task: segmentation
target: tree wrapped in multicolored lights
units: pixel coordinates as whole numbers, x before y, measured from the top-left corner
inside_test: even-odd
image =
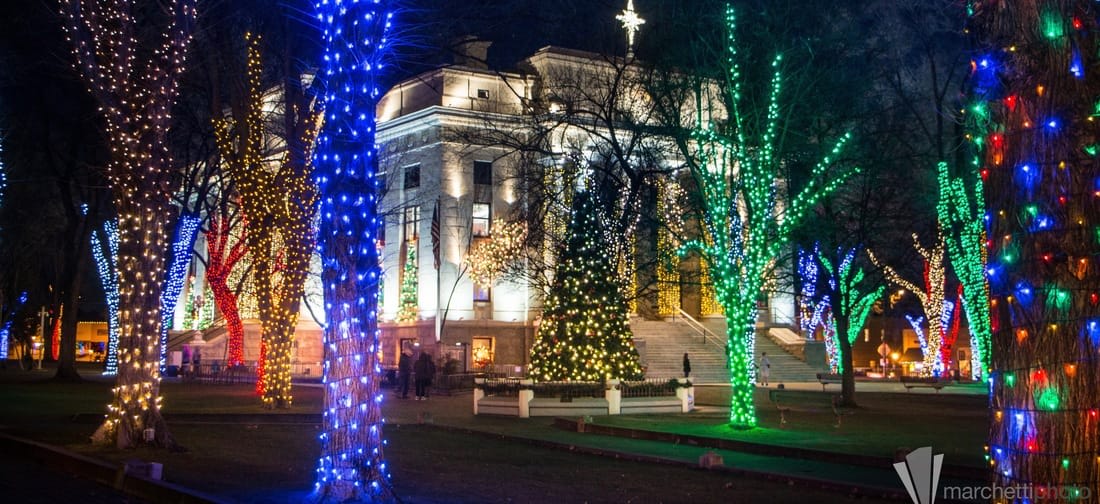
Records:
[[[992,368],[989,378],[993,418],[988,446],[994,484],[1005,487],[1025,485],[1060,491],[1058,502],[1091,500],[1100,494],[1100,266],[1096,262],[1100,247],[1100,158],[1100,125],[1097,98],[1100,93],[1100,30],[1096,2],[1085,0],[972,1],[968,29],[975,54],[966,111],[968,136],[975,151],[974,166],[986,179],[988,254],[986,273],[991,290]]]
[[[118,257],[120,321],[119,334],[119,373],[106,421],[93,438],[125,449],[143,443],[162,446],[175,445],[160,412],[160,315],[167,247],[165,231],[172,228],[174,212],[168,191],[173,174],[167,140],[172,106],[178,95],[178,79],[182,71],[195,17],[194,0],[171,0],[160,7],[170,21],[148,51],[137,38],[149,30],[137,27],[133,4],[126,0],[63,0],[60,5],[65,29],[76,56],[76,67],[99,103],[112,156],[106,170],[118,218],[120,239]]]
[[[609,379],[641,379],[642,372],[629,323],[627,305],[616,278],[613,258],[602,231],[606,226],[593,195],[586,191],[575,193],[573,215],[568,227],[566,246],[559,253],[549,297],[545,302],[542,319],[531,351],[530,376],[538,381],[601,381]]]
[[[939,199],[937,206],[940,226],[944,229],[948,255],[961,284],[962,291],[961,302],[969,323],[971,358],[971,378],[978,379],[985,375],[991,367],[991,331],[988,282],[986,276],[986,265],[987,261],[984,183],[976,172],[973,177],[953,176],[949,172],[947,163],[940,162],[938,166]],[[1001,148],[999,136],[994,139],[997,148]]]
[[[314,107],[314,100],[303,92],[300,81],[288,78],[283,84],[283,109],[285,150],[278,167],[269,166],[265,159],[268,142],[264,126],[264,93],[262,85],[261,37],[247,33],[247,98],[235,113],[241,120],[215,119],[217,143],[228,172],[233,177],[248,227],[246,234],[262,327],[260,359],[256,388],[267,407],[286,408],[292,404],[290,367],[293,337],[313,246],[312,221],[316,211],[317,191],[311,180],[313,146],[323,118]],[[281,245],[282,268],[276,268],[276,248]]]
[[[702,214],[702,238],[684,244],[680,252],[698,251],[703,259],[728,323],[727,355],[732,388],[730,424],[739,428],[752,428],[757,422],[753,398],[755,376],[754,359],[757,301],[764,293],[764,286],[776,261],[788,247],[792,230],[803,221],[808,210],[850,178],[857,170],[841,169],[831,179],[825,176],[850,135],[844,135],[827,156],[814,166],[809,179],[796,195],[787,199],[780,191],[780,180],[785,173],[784,154],[777,149],[781,118],[780,93],[782,80],[780,70],[781,56],[775,56],[767,111],[745,109],[733,7],[726,5],[726,81],[720,106],[701,99],[692,141],[681,143],[694,185],[691,191]],[[701,95],[706,94],[707,88],[701,85],[696,91]]]
[[[313,499],[318,502],[386,502],[396,500],[384,458],[383,424],[379,386],[381,375],[378,300],[382,278],[378,242],[384,221],[378,209],[382,186],[377,154],[375,113],[392,43],[390,32],[394,1],[354,2],[319,0],[315,5],[318,24],[323,31],[324,65],[318,77],[323,89],[326,123],[319,139],[316,160],[316,176],[320,190],[320,228],[319,237],[326,318],[324,330],[325,359],[323,380],[324,398],[320,456]]]

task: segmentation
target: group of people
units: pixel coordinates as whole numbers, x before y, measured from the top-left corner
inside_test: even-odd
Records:
[[[770,360],[768,357],[766,352],[763,352],[758,362],[754,363],[754,365],[758,371],[757,375],[758,379],[758,383],[766,387],[769,386],[770,368]],[[683,370],[685,378],[689,377],[691,370],[691,364],[689,354],[685,352],[683,356]]]
[[[415,375],[415,400],[428,400],[428,390],[435,376],[436,367],[430,355],[426,352],[421,352],[418,360],[413,364],[411,353],[406,350],[401,353],[398,363],[398,392],[402,399],[407,399],[410,379]]]

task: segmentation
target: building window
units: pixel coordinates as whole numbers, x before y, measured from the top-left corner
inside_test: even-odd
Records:
[[[473,297],[473,302],[484,302],[486,303],[491,301],[491,285],[475,282],[473,288],[474,288]]]
[[[405,209],[404,218],[405,240],[412,241],[418,239],[419,233],[418,224],[420,217],[420,206],[410,206]]]
[[[481,185],[491,186],[493,182],[492,177],[492,163],[487,161],[474,161],[474,184]]]
[[[420,164],[409,166],[404,169],[404,189],[412,189],[420,187]]]
[[[478,89],[477,92],[477,97],[480,99],[487,99],[491,96],[489,90],[485,89]]]
[[[472,234],[476,237],[485,237],[490,236],[491,205],[488,203],[482,203],[474,202],[472,212]]]

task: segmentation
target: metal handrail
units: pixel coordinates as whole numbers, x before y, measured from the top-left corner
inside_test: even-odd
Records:
[[[710,343],[725,351],[725,339],[710,330],[700,322],[692,317],[681,308],[677,308],[681,318],[686,321],[688,327],[692,329],[703,337],[704,343]]]

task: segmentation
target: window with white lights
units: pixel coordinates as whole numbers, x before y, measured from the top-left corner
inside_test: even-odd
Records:
[[[474,237],[485,237],[490,236],[491,204],[482,202],[474,202],[472,212],[472,233]]]

